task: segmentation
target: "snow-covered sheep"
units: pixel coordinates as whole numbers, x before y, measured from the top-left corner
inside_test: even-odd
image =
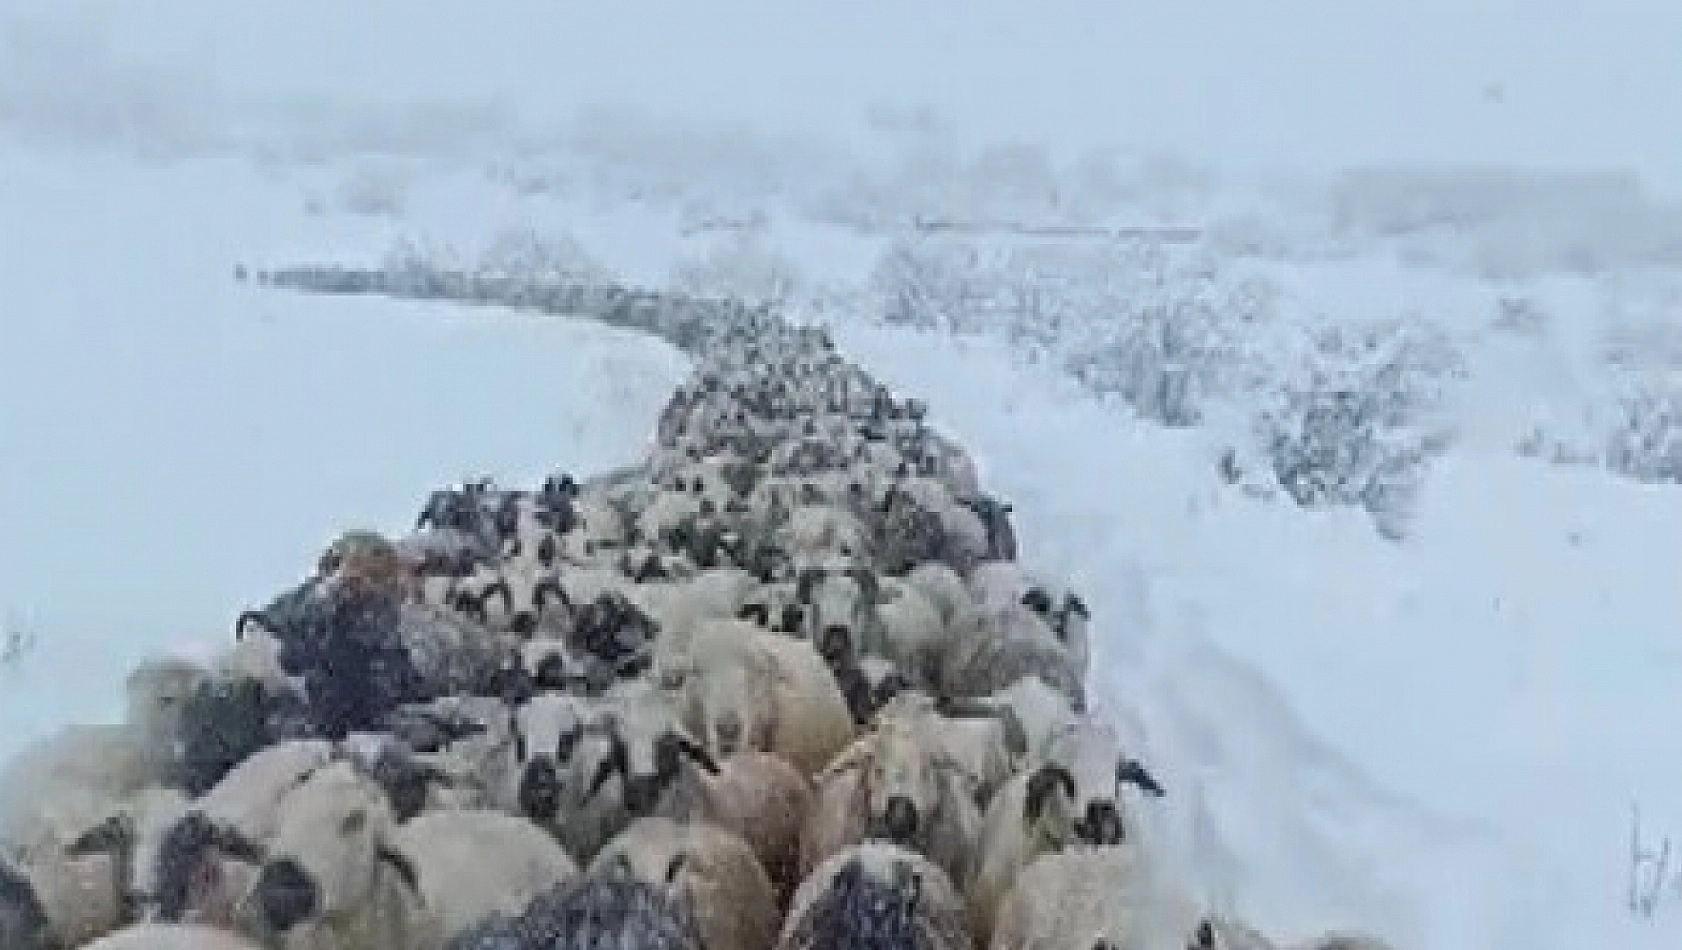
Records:
[[[963,901],[943,870],[918,853],[884,842],[866,842],[838,852],[814,869],[794,896],[777,943],[777,950],[969,950],[973,945],[964,927]]]
[[[518,942],[478,944],[464,950],[627,950],[724,950],[728,948],[705,948],[695,921],[684,906],[661,888],[638,879],[584,876],[536,899],[504,938],[511,937]]]
[[[250,895],[262,926],[281,950],[364,950],[371,947],[403,947],[412,950],[434,950],[442,944],[439,922],[423,904],[413,863],[393,847],[394,821],[379,789],[344,762],[337,762],[316,772],[284,801],[278,830]]]
[[[974,717],[949,717],[941,713],[933,697],[914,691],[902,691],[882,707],[877,714],[878,721],[895,716],[910,716],[920,720],[936,744],[940,754],[958,766],[970,795],[979,807],[984,808],[995,792],[1014,775],[1025,758],[1027,744],[1023,733],[1013,716],[989,715]]]
[[[978,565],[970,574],[969,585],[978,602],[987,610],[1017,612],[1019,607],[1031,614],[1069,655],[1077,674],[1084,678],[1088,673],[1090,658],[1090,613],[1082,598],[1066,587],[1024,569],[1016,563],[1000,561]]]
[[[612,742],[602,723],[604,709],[598,702],[581,697],[549,694],[535,696],[516,709],[513,753],[518,764],[510,776],[512,787],[503,788],[501,805],[548,830],[576,860],[586,861],[626,823],[623,806],[612,794],[602,794],[600,775],[608,766]]]
[[[984,814],[979,863],[970,891],[974,929],[985,938],[1002,900],[1022,871],[1041,856],[1075,846],[1114,847],[1130,840],[1137,831],[1129,802],[1122,793],[1129,784],[1158,797],[1164,790],[1141,764],[1124,753],[1115,727],[1085,718],[1062,728],[1050,738],[1043,758],[1029,770],[1015,776],[998,791]]]
[[[953,699],[941,698],[937,705],[945,715],[957,718],[1000,716],[1009,719],[1021,733],[1024,745],[1023,758],[1028,761],[1041,761],[1052,736],[1080,716],[1063,692],[1048,685],[1037,676],[1024,676],[1001,690],[986,696]]]
[[[651,816],[632,823],[597,855],[590,868],[592,875],[619,876],[643,881],[664,889],[686,907],[696,923],[704,946],[737,950],[770,950],[778,928],[778,905],[772,882],[748,844],[735,834],[705,822],[682,822]]]
[[[421,898],[449,938],[493,914],[510,915],[522,913],[532,900],[577,876],[579,867],[560,845],[528,820],[489,809],[448,809],[425,813],[397,826],[390,845],[408,859],[418,877]]]
[[[945,641],[947,648],[939,664],[938,694],[955,699],[979,697],[997,693],[1026,677],[1036,677],[1063,695],[1077,712],[1086,709],[1086,684],[1068,651],[1047,634],[1043,624],[1020,606],[979,612],[950,631]]]
[[[993,950],[1092,950],[1182,950],[1196,946],[1203,913],[1196,902],[1149,864],[1146,854],[1133,847],[1083,847],[1043,856],[1023,870],[1001,903],[988,946]]]
[[[867,839],[888,840],[916,850],[940,865],[959,887],[970,878],[983,817],[966,787],[961,766],[944,756],[924,720],[902,715],[878,721],[877,728],[854,742],[815,780],[816,798],[802,840],[802,868],[807,872],[840,849]]]
[[[259,945],[240,935],[218,927],[186,924],[143,923],[115,932],[86,945],[82,950],[260,950]]]
[[[685,651],[668,651],[663,642],[657,657],[657,673],[677,689],[684,717],[718,758],[748,748],[779,755],[808,777],[823,768],[853,738],[854,728],[847,702],[828,667],[809,643],[764,631],[745,621],[709,621],[698,626]]]
[[[801,834],[813,802],[813,790],[808,779],[778,756],[745,749],[719,761],[716,775],[701,768],[683,769],[667,786],[653,814],[672,819],[713,824],[741,837],[752,849],[776,889],[780,903],[799,881]]]

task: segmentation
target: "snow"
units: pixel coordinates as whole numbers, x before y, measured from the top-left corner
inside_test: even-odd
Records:
[[[1682,221],[1682,140],[1666,117],[1682,83],[1679,10],[1640,1],[1369,4],[855,3],[833,9],[765,3],[578,5],[300,2],[263,5],[16,0],[0,13],[0,519],[0,620],[39,645],[0,671],[0,756],[62,721],[113,716],[122,673],[150,649],[202,649],[243,608],[292,581],[330,536],[351,525],[403,528],[426,489],[480,470],[517,482],[559,467],[592,472],[630,459],[685,362],[660,344],[592,324],[434,305],[274,294],[231,280],[234,263],[377,262],[398,242],[469,262],[568,237],[585,266],[646,284],[676,280],[817,296],[849,353],[932,408],[981,461],[988,484],[1016,505],[1027,558],[1075,581],[1094,607],[1098,705],[1130,724],[1171,793],[1148,829],[1213,895],[1281,938],[1347,925],[1423,950],[1669,948],[1682,939],[1682,892],[1643,922],[1625,910],[1631,805],[1639,802],[1648,839],[1682,834],[1682,764],[1672,753],[1682,675],[1682,488],[1621,478],[1598,464],[1553,465],[1514,452],[1531,429],[1595,455],[1622,387],[1682,368]],[[851,312],[881,254],[913,214],[1202,225],[1209,278],[1170,268],[1127,291],[1232,304],[1240,280],[1261,280],[1269,323],[1246,330],[1244,371],[1288,382],[1306,327],[1410,317],[1443,332],[1466,364],[1447,401],[1456,440],[1427,467],[1403,542],[1384,541],[1360,509],[1303,510],[1223,483],[1214,462],[1256,412],[1255,392],[1238,389],[1195,429],[1162,429],[1056,371],[1094,332],[1069,330],[1034,364],[995,327],[961,338],[881,325]],[[764,221],[745,234],[696,229],[708,217]]]

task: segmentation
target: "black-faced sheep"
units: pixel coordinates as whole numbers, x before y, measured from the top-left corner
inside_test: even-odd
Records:
[[[777,943],[777,950],[969,950],[973,945],[964,928],[963,902],[945,872],[922,856],[893,844],[868,842],[837,852],[816,868],[796,892]]]
[[[402,947],[411,950],[433,950],[442,944],[439,922],[423,904],[413,863],[393,847],[394,821],[381,791],[346,763],[340,761],[318,771],[284,800],[278,831],[268,848],[268,856],[249,895],[264,930],[282,950],[364,950],[371,947]]]
[[[706,822],[682,822],[652,816],[632,823],[597,855],[590,869],[593,875],[622,877],[643,881],[662,889],[684,906],[697,925],[704,946],[737,950],[769,950],[777,934],[779,908],[773,885],[751,848],[739,836]]]
[[[1153,796],[1161,796],[1164,790],[1140,763],[1124,754],[1115,728],[1092,720],[1080,720],[1053,734],[1042,760],[1006,783],[993,799],[984,816],[980,864],[970,890],[974,930],[985,939],[1002,898],[1025,867],[1043,855],[1076,846],[1113,847],[1129,841],[1138,832],[1124,788],[1134,786]]]
[[[879,721],[877,728],[854,742],[816,779],[816,799],[803,836],[802,867],[808,872],[835,852],[864,840],[885,840],[914,849],[939,864],[959,887],[969,878],[982,825],[981,814],[965,785],[962,768],[943,755],[925,722],[915,717],[900,716]]]

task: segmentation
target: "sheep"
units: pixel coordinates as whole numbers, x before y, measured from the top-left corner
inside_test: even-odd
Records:
[[[687,907],[705,946],[735,950],[769,950],[778,933],[778,905],[772,883],[751,848],[737,835],[704,822],[681,822],[651,816],[632,823],[599,853],[591,867],[591,874],[635,879],[662,887]]]
[[[911,688],[913,684],[891,661],[868,655],[849,658],[843,655],[830,662],[832,672],[857,726],[864,727],[873,721],[878,711],[898,694]]]
[[[52,922],[35,889],[33,882],[22,872],[10,866],[4,854],[0,854],[0,946],[12,950],[62,950],[64,944],[53,930]]]
[[[550,694],[535,696],[518,707],[514,723],[514,756],[517,767],[510,776],[512,786],[501,789],[501,805],[548,830],[576,860],[587,861],[626,821],[621,803],[608,796],[600,795],[597,778],[609,760],[610,744],[602,719],[605,711],[599,703],[583,698]]]
[[[473,946],[471,950],[630,950],[705,950],[696,922],[687,909],[664,889],[643,881],[616,876],[604,877],[585,876],[536,899],[511,929],[517,942]]]
[[[1002,716],[1008,718],[1021,733],[1024,744],[1023,758],[1030,761],[1041,760],[1052,736],[1077,718],[1078,714],[1064,693],[1048,685],[1038,677],[1029,675],[1019,678],[1008,686],[989,695],[956,699],[941,697],[937,704],[942,714],[952,717]]]
[[[717,756],[725,756],[742,747],[778,754],[807,777],[822,769],[854,736],[852,717],[835,678],[809,643],[765,632],[744,621],[709,621],[698,626],[686,649],[669,648],[662,642],[657,660],[658,674],[677,687],[685,719]]]
[[[277,832],[282,802],[292,791],[334,759],[334,745],[324,740],[295,740],[276,744],[261,749],[233,768],[214,786],[195,802],[196,809],[220,824],[230,827],[247,839],[260,842],[270,840]]]
[[[204,670],[186,661],[155,659],[142,662],[125,680],[127,715],[120,725],[68,725],[25,746],[0,768],[0,846],[27,857],[38,851],[60,849],[83,830],[103,820],[120,801],[150,785],[167,783],[179,776],[181,765],[179,752],[183,705],[204,680]]]
[[[929,560],[919,563],[905,575],[906,582],[917,587],[934,606],[943,624],[949,627],[955,626],[973,607],[973,594],[963,577],[950,566],[938,561]]]
[[[1142,851],[1131,847],[1083,847],[1043,856],[1023,870],[1001,904],[989,945],[992,950],[1093,950],[1188,950],[1197,946],[1203,918],[1198,905],[1148,864]]]
[[[1124,785],[1134,785],[1159,798],[1165,790],[1141,764],[1123,754],[1114,727],[1085,718],[1062,728],[1049,739],[1044,757],[1030,770],[1017,774],[998,791],[983,816],[981,860],[970,889],[973,929],[985,941],[1003,898],[1023,870],[1042,855],[1078,845],[1096,847],[1121,845],[1135,834],[1122,791]]]
[[[135,925],[105,936],[85,946],[82,950],[260,950],[259,946],[238,934],[212,926],[183,924],[147,923]]]
[[[869,532],[859,520],[842,509],[828,505],[801,504],[789,511],[787,523],[776,539],[791,551],[800,554],[823,552],[834,552],[849,557],[862,557],[869,553]]]
[[[976,566],[969,578],[969,585],[977,600],[986,608],[1001,611],[1014,611],[1022,607],[1035,617],[1069,655],[1076,673],[1084,678],[1088,672],[1090,651],[1090,613],[1082,598],[1071,591],[1029,572],[1010,562],[995,562]]]
[[[869,841],[838,852],[817,867],[796,892],[776,945],[777,950],[969,950],[973,945],[964,928],[963,903],[945,872],[922,856],[893,844]]]
[[[406,857],[417,874],[421,899],[439,922],[446,940],[492,914],[520,914],[533,899],[576,877],[580,869],[561,846],[526,819],[484,809],[453,809],[424,813],[397,826],[390,843],[396,852]]]
[[[963,777],[965,786],[978,807],[984,808],[996,790],[1012,777],[1026,756],[1026,738],[1014,716],[997,714],[965,718],[949,717],[940,711],[934,698],[916,691],[902,691],[877,711],[877,720],[895,716],[918,717],[928,729],[940,754],[957,765]]]
[[[780,907],[799,881],[801,837],[806,816],[810,813],[814,792],[808,779],[778,756],[745,749],[718,761],[716,775],[702,768],[684,769],[667,786],[653,815],[681,820],[706,822],[738,835],[749,845],[775,887]]]
[[[876,730],[855,741],[816,780],[817,797],[802,839],[802,870],[808,872],[837,850],[866,839],[885,839],[917,850],[941,866],[956,885],[962,887],[969,878],[982,825],[982,814],[964,787],[961,768],[941,753],[924,720],[900,715],[878,721]]]
[[[286,799],[275,838],[248,897],[264,930],[282,950],[361,950],[372,947],[403,947],[412,950],[435,950],[442,945],[439,920],[423,905],[414,864],[393,847],[393,818],[381,792],[345,762],[336,762],[315,773]]]
[[[1004,690],[1024,677],[1034,676],[1063,695],[1076,711],[1084,711],[1086,701],[1084,679],[1067,650],[1047,635],[1043,624],[1021,607],[980,612],[948,633],[945,654],[939,662],[938,694],[955,699],[981,697]]]

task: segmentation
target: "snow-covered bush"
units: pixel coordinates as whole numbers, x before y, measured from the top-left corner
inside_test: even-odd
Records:
[[[703,253],[680,260],[673,268],[673,285],[680,292],[709,297],[735,297],[751,304],[785,305],[792,300],[802,283],[798,267],[791,259],[766,244],[756,231],[730,232],[728,237],[713,243]]]
[[[1234,387],[1250,372],[1246,329],[1270,316],[1273,303],[1271,287],[1235,276],[1202,257],[1178,257],[1156,243],[1107,240],[983,242],[938,238],[896,241],[880,257],[869,281],[875,307],[885,320],[960,334],[987,334],[1008,340],[1026,360],[1051,360],[1098,393],[1120,396],[1143,417],[1167,425],[1193,425],[1200,421],[1205,400]]]
[[[1618,422],[1608,436],[1604,456],[1607,467],[1616,473],[1646,482],[1682,484],[1682,384],[1655,380],[1636,384],[1621,398]]]
[[[1259,443],[1277,482],[1300,507],[1357,505],[1371,513],[1381,533],[1392,539],[1403,537],[1416,493],[1427,464],[1449,444],[1453,432],[1442,413],[1446,384],[1464,373],[1463,362],[1448,340],[1428,325],[1412,320],[1390,320],[1361,325],[1334,324],[1318,330],[1295,375],[1287,376],[1273,400],[1256,418]]]

